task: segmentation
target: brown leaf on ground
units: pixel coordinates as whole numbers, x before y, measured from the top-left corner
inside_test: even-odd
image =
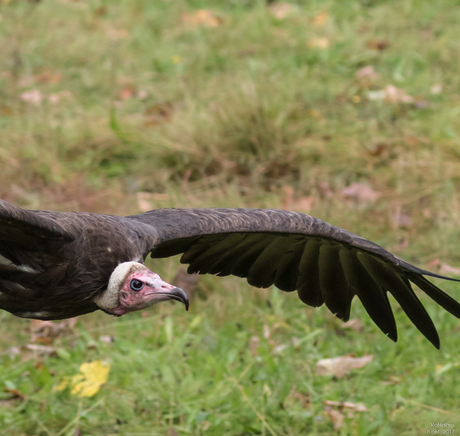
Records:
[[[337,430],[343,426],[344,422],[345,412],[346,412],[348,418],[354,418],[353,412],[364,412],[369,410],[362,403],[342,402],[325,400],[324,405],[325,403],[325,413],[334,424],[334,429]]]
[[[374,202],[380,198],[382,194],[378,191],[374,191],[372,187],[362,183],[352,183],[351,185],[341,190],[341,195],[346,198],[355,200],[362,203]]]
[[[18,399],[22,401],[26,400],[26,396],[16,389],[14,389],[4,388],[4,392],[6,392],[10,394],[12,396],[8,399]]]
[[[412,219],[406,214],[402,213],[399,213],[392,216],[391,219],[393,225],[398,228],[402,227],[403,228],[407,228],[412,226]]]
[[[362,330],[362,324],[360,320],[358,319],[350,319],[350,320],[341,324],[341,327],[345,329],[350,329],[357,332],[361,332]]]
[[[146,118],[145,125],[147,126],[151,126],[160,124],[164,122],[170,122],[172,118],[173,112],[173,107],[170,103],[166,102],[167,103],[158,103],[151,106],[145,109],[144,114]]]
[[[260,338],[257,336],[253,336],[250,338],[249,345],[250,351],[253,358],[257,357],[258,356],[257,349],[259,347],[260,343]]]
[[[451,266],[445,263],[441,263],[439,268],[440,274],[445,275],[449,275],[454,274],[452,275],[460,276],[460,268]]]
[[[268,9],[269,11],[276,19],[281,20],[294,13],[298,11],[299,8],[295,5],[287,3],[278,2],[274,2],[270,4],[269,3]]]
[[[317,187],[320,194],[322,198],[331,198],[335,195],[334,194],[328,182],[320,182]]]
[[[59,91],[61,92],[51,94],[49,95],[48,100],[51,104],[57,104],[63,98],[68,98],[73,97],[73,96],[72,92],[68,91]]]
[[[355,73],[355,77],[357,80],[361,88],[369,88],[372,84],[374,82],[380,80],[381,76],[377,73],[375,72],[374,67],[369,65],[370,66],[363,67],[360,69]]]
[[[103,335],[105,336],[100,336],[99,339],[100,341],[105,343],[110,344],[114,343],[116,339],[114,336],[108,335]]]
[[[35,90],[26,91],[20,95],[20,99],[25,102],[30,103],[36,106],[40,105],[41,103],[44,98],[44,96],[39,90],[35,89]]]
[[[311,48],[317,48],[323,50],[329,48],[330,43],[328,38],[326,37],[316,37],[318,38],[313,38],[308,41],[308,46]]]
[[[4,117],[13,115],[13,109],[8,106],[4,104],[0,104],[0,116]]]
[[[281,204],[281,210],[291,210],[310,211],[312,208],[316,200],[314,196],[304,196],[298,199],[294,199],[294,188],[291,186],[283,186],[281,189],[282,193]]]
[[[134,84],[126,84],[121,90],[119,94],[119,97],[121,101],[127,100],[132,98],[135,96],[136,92],[136,88]]]
[[[57,349],[52,346],[33,344],[27,344],[21,348],[20,356],[22,361],[27,361],[32,360],[36,361],[41,362],[41,358],[46,357],[53,356],[57,356]]]
[[[62,74],[61,72],[45,70],[40,73],[35,75],[34,76],[34,80],[36,83],[43,84],[55,84],[59,83],[62,79]]]
[[[98,17],[102,17],[107,15],[108,11],[107,7],[105,6],[99,6],[93,10],[94,16]]]
[[[334,430],[337,430],[344,426],[344,415],[336,410],[326,408],[325,413],[329,418],[332,422],[334,427]]]
[[[145,212],[149,211],[153,209],[153,203],[156,201],[169,200],[169,194],[160,193],[138,192],[136,193],[137,205],[141,212]]]
[[[35,342],[39,342],[47,345],[51,345],[56,338],[64,336],[72,332],[79,317],[75,317],[59,322],[36,320],[31,320],[30,323],[31,337],[31,341]]]
[[[329,16],[327,11],[321,11],[314,16],[313,21],[313,26],[316,27],[320,27],[324,26],[327,21],[328,17]]]
[[[291,396],[301,402],[303,408],[307,409],[310,405],[311,403],[311,399],[309,394],[305,394],[297,391]]]
[[[384,90],[385,90],[385,96],[382,100],[387,101],[393,103],[413,103],[415,99],[411,96],[406,94],[404,90],[398,88],[392,85],[387,85]]]
[[[318,375],[333,375],[338,378],[342,377],[353,369],[361,368],[373,360],[373,355],[365,355],[359,358],[346,355],[347,356],[342,356],[333,358],[323,359],[317,362],[316,367]]]
[[[374,146],[373,148],[369,150],[369,153],[370,155],[375,157],[383,155],[385,152],[385,155],[389,154],[387,153],[390,146],[389,144],[383,143],[379,143],[375,145]]]
[[[108,38],[114,41],[116,41],[129,38],[130,35],[127,29],[117,29],[112,27],[108,27],[106,31],[106,34]]]
[[[389,46],[389,41],[385,40],[368,40],[366,43],[367,48],[374,50],[381,51],[382,51],[386,50]]]
[[[324,403],[326,407],[336,407],[342,410],[348,410],[352,411],[365,412],[369,410],[367,408],[363,403],[343,402],[326,400]]]
[[[195,27],[201,26],[210,27],[217,27],[222,24],[224,20],[220,17],[216,16],[212,11],[204,9],[200,9],[192,13],[184,13],[182,16],[182,20],[184,24],[189,25]]]

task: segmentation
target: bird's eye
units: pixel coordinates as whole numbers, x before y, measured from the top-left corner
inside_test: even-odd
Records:
[[[130,283],[130,286],[132,290],[137,292],[141,290],[143,288],[144,284],[142,281],[136,279],[132,279]]]

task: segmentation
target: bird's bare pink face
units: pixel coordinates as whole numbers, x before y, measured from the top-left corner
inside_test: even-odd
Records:
[[[165,282],[161,279],[159,275],[147,269],[139,271],[136,271],[128,275],[124,281],[119,294],[119,305],[113,311],[114,314],[120,316],[133,311],[141,310],[163,301],[172,300],[178,300],[185,304],[187,311],[189,302],[186,294],[183,290]]]

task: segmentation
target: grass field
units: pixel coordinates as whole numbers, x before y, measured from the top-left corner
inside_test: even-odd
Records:
[[[460,185],[460,6],[457,0],[324,0],[274,3],[246,0],[208,1],[0,0],[0,197],[25,207],[127,214],[160,207],[259,207],[282,208],[308,213],[370,239],[419,266],[452,275],[459,264],[460,211],[458,189]],[[457,320],[422,296],[440,334],[443,348],[435,351],[394,303],[400,338],[396,345],[384,336],[370,320],[359,302],[353,305],[352,318],[362,321],[357,331],[347,328],[323,307],[318,310],[302,305],[294,295],[252,288],[243,280],[202,276],[194,292],[190,313],[178,304],[163,304],[151,310],[116,319],[97,313],[78,318],[76,326],[47,343],[32,341],[30,321],[0,313],[0,434],[17,436],[152,435],[419,435],[438,428],[431,423],[453,424],[446,429],[460,430],[460,326]],[[110,363],[109,379],[92,398],[54,390],[66,376],[77,374],[82,363],[100,360]],[[317,374],[316,365],[320,360],[349,354],[374,356],[372,362],[341,377]],[[176,275],[178,258],[148,264],[167,281]],[[367,411],[332,406],[326,401],[362,403]],[[459,300],[460,286],[453,282],[436,283]],[[36,345],[54,347],[46,353]]]

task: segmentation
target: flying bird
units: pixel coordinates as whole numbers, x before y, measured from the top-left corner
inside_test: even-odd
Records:
[[[447,311],[460,319],[460,304],[428,280],[425,276],[454,280],[413,266],[370,241],[311,216],[295,212],[263,209],[160,209],[126,217],[80,212],[63,212],[23,209],[0,199],[0,308],[20,317],[47,320],[68,318],[99,310],[118,316],[145,308],[166,300],[179,300],[188,308],[188,298],[184,291],[167,283],[143,264],[148,255],[155,259],[181,254],[181,263],[189,264],[188,272],[224,276],[232,275],[245,278],[251,286],[266,288],[274,285],[282,291],[297,292],[301,301],[315,308],[324,304],[339,318],[348,321],[352,299],[357,296],[374,322],[392,340],[397,341],[397,328],[387,293],[392,294],[413,323],[434,346],[439,348],[440,341],[434,324],[410,284],[417,286]]]

